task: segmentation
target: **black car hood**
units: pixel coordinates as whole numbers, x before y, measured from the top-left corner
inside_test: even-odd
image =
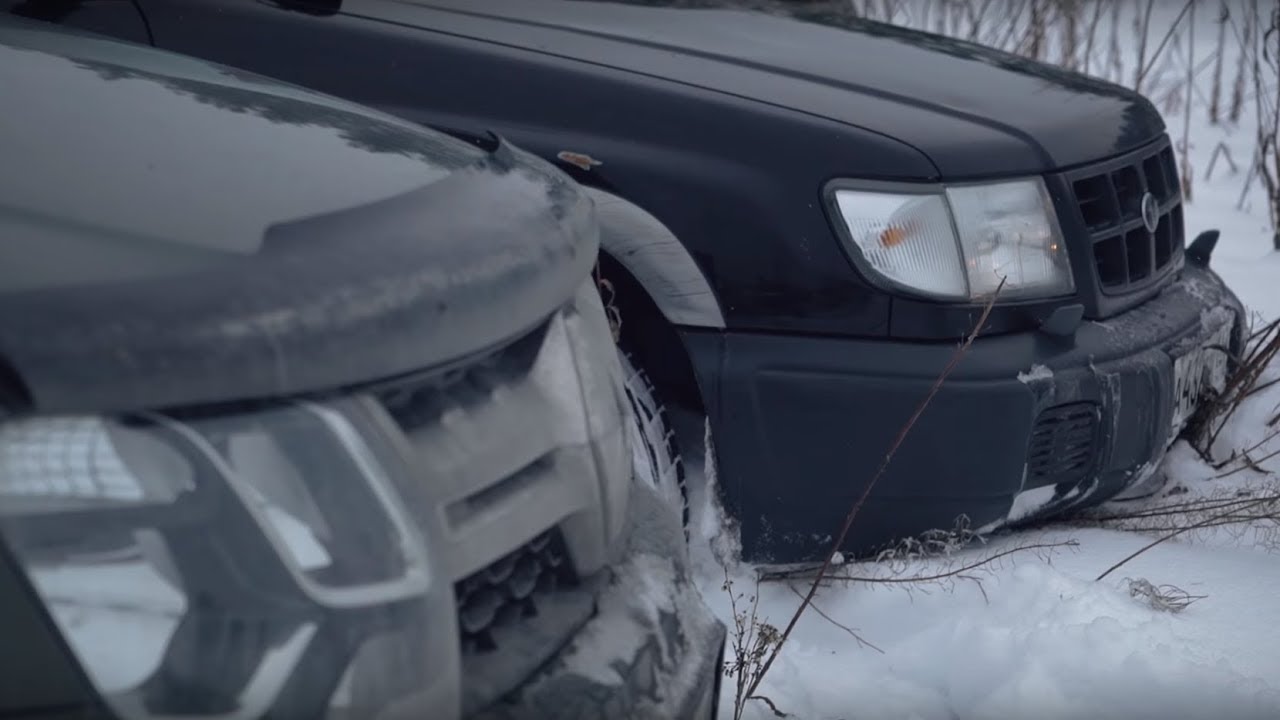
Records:
[[[1100,159],[1146,144],[1164,131],[1161,116],[1145,98],[1124,88],[968,43],[852,18],[850,10],[832,10],[836,3],[732,0],[408,0],[402,4],[424,9],[423,26],[664,78],[817,115],[897,138],[927,154],[946,179],[1045,172]],[[410,10],[387,11],[411,23]],[[725,8],[760,7],[764,12]]]
[[[0,22],[0,83],[6,107],[0,117],[0,356],[0,380],[7,364],[35,409],[52,412],[117,410],[260,398],[333,389],[418,371],[487,349],[544,321],[586,279],[599,242],[588,201],[565,176],[502,143],[491,152],[334,99],[200,62],[131,45]]]

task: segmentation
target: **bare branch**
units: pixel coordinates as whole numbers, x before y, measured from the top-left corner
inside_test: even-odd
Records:
[[[746,695],[754,694],[760,683],[771,667],[805,610],[810,604],[831,564],[832,559],[843,545],[855,519],[879,480],[884,474],[899,449],[942,386],[968,351],[987,323],[995,303],[1005,284],[1003,278],[986,303],[977,322],[962,344],[958,347],[918,407],[899,432],[878,468],[849,511],[808,591],[783,631],[779,642],[766,659],[760,673],[753,680]]]
[[[1155,586],[1146,579],[1127,579],[1130,597],[1144,598],[1152,608],[1159,611],[1174,613],[1180,613],[1195,602],[1208,597],[1203,595],[1192,595],[1174,585],[1167,585]]]
[[[1143,36],[1140,42],[1139,57],[1140,69],[1135,80],[1134,89],[1140,91],[1143,79],[1152,68],[1183,18],[1193,6],[1194,0],[1187,0],[1178,16],[1171,25],[1161,42],[1146,64],[1142,65],[1146,41],[1146,33],[1150,26],[1150,16],[1154,4],[1153,0],[1148,1],[1143,27]]]
[[[1095,582],[1100,581],[1119,568],[1151,549],[1164,542],[1179,536],[1191,530],[1204,527],[1209,523],[1219,519],[1222,515],[1215,515],[1204,521],[1196,523],[1167,534],[1144,546],[1110,567],[1096,578]],[[1242,509],[1250,509],[1266,503],[1265,499],[1246,504]]]
[[[1034,550],[1046,550],[1079,547],[1079,542],[1074,539],[1061,542],[1029,544],[1016,547],[1009,550],[996,553],[975,562],[939,573],[906,577],[883,577],[842,575],[838,574],[828,575],[830,580],[852,581],[873,584],[921,584],[954,577],[962,577],[967,573],[991,564],[1000,559],[1013,555]],[[762,577],[762,581],[774,580],[774,578]]]
[[[775,716],[781,718],[787,718],[791,715],[781,711],[771,699],[763,695],[753,695],[746,698],[749,700],[758,700],[764,702],[770,709]]]
[[[831,624],[844,631],[861,647],[867,647],[880,653],[885,654],[883,650],[861,637],[856,631],[834,619],[820,608],[816,603],[811,603],[810,606],[820,616]],[[799,599],[804,597],[793,585],[788,587]]]

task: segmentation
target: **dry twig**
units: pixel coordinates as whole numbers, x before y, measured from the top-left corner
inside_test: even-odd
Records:
[[[942,386],[968,351],[985,326],[1005,282],[1003,278],[986,303],[977,322],[970,333],[958,347],[920,404],[898,433],[877,470],[853,504],[834,540],[831,548],[813,580],[801,603],[788,622],[777,643],[769,653],[759,671],[752,679],[745,693],[747,697],[754,695],[760,683],[767,674],[798,622],[813,599],[831,565],[832,559],[843,545],[855,519],[879,480],[884,474],[899,449]]]
[[[1150,607],[1158,611],[1174,613],[1180,613],[1195,602],[1208,597],[1203,595],[1192,595],[1174,585],[1167,584],[1156,586],[1144,578],[1132,579],[1127,579],[1129,593],[1131,597],[1144,599]]]
[[[1214,515],[1203,521],[1195,523],[1166,534],[1140,548],[1113,565],[1097,577],[1094,581],[1100,581],[1124,565],[1151,549],[1165,542],[1192,530],[1208,526],[1209,524],[1220,520],[1229,513]],[[1239,510],[1248,510],[1263,504],[1268,500],[1264,499],[1254,501],[1243,506]]]

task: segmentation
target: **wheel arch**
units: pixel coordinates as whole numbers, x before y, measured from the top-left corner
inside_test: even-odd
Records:
[[[595,187],[583,186],[594,202],[601,230],[601,249],[619,263],[640,285],[666,319],[673,325],[723,329],[725,322],[720,303],[709,282],[689,251],[665,224],[649,212],[627,199]]]
[[[620,343],[644,368],[651,380],[664,394],[665,400],[702,413],[706,406],[689,353],[676,328],[680,326],[722,330],[725,325],[719,302],[706,278],[688,250],[660,220],[634,203],[615,194],[592,187],[585,187],[595,202],[601,231],[600,275],[610,286],[602,290],[605,302],[614,305],[620,319]]]

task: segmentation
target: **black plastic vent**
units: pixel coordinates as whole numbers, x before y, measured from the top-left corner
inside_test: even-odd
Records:
[[[1107,294],[1120,294],[1141,289],[1163,276],[1177,259],[1184,243],[1180,186],[1172,147],[1166,144],[1158,150],[1117,165],[1112,164],[1093,172],[1086,170],[1071,183],[1081,218],[1093,239],[1095,264],[1100,286]],[[1142,213],[1143,199],[1148,192],[1152,195],[1158,208],[1157,226],[1154,232],[1147,230]]]
[[[1074,403],[1050,408],[1041,413],[1033,428],[1028,454],[1027,487],[1038,487],[1053,484],[1074,483],[1085,479],[1094,467],[1097,454],[1097,444],[1100,415],[1098,405],[1091,403]]]
[[[473,406],[494,393],[497,388],[516,381],[528,374],[543,343],[549,324],[545,322],[532,331],[500,348],[450,367],[419,376],[383,384],[375,390],[384,407],[404,432],[409,433],[436,423],[448,408]]]
[[[577,587],[578,579],[569,560],[564,543],[557,529],[553,529],[455,584],[459,625],[464,653],[491,652],[499,649],[499,633],[503,628],[518,631],[521,619],[536,617],[539,612],[539,602],[560,591]]]

